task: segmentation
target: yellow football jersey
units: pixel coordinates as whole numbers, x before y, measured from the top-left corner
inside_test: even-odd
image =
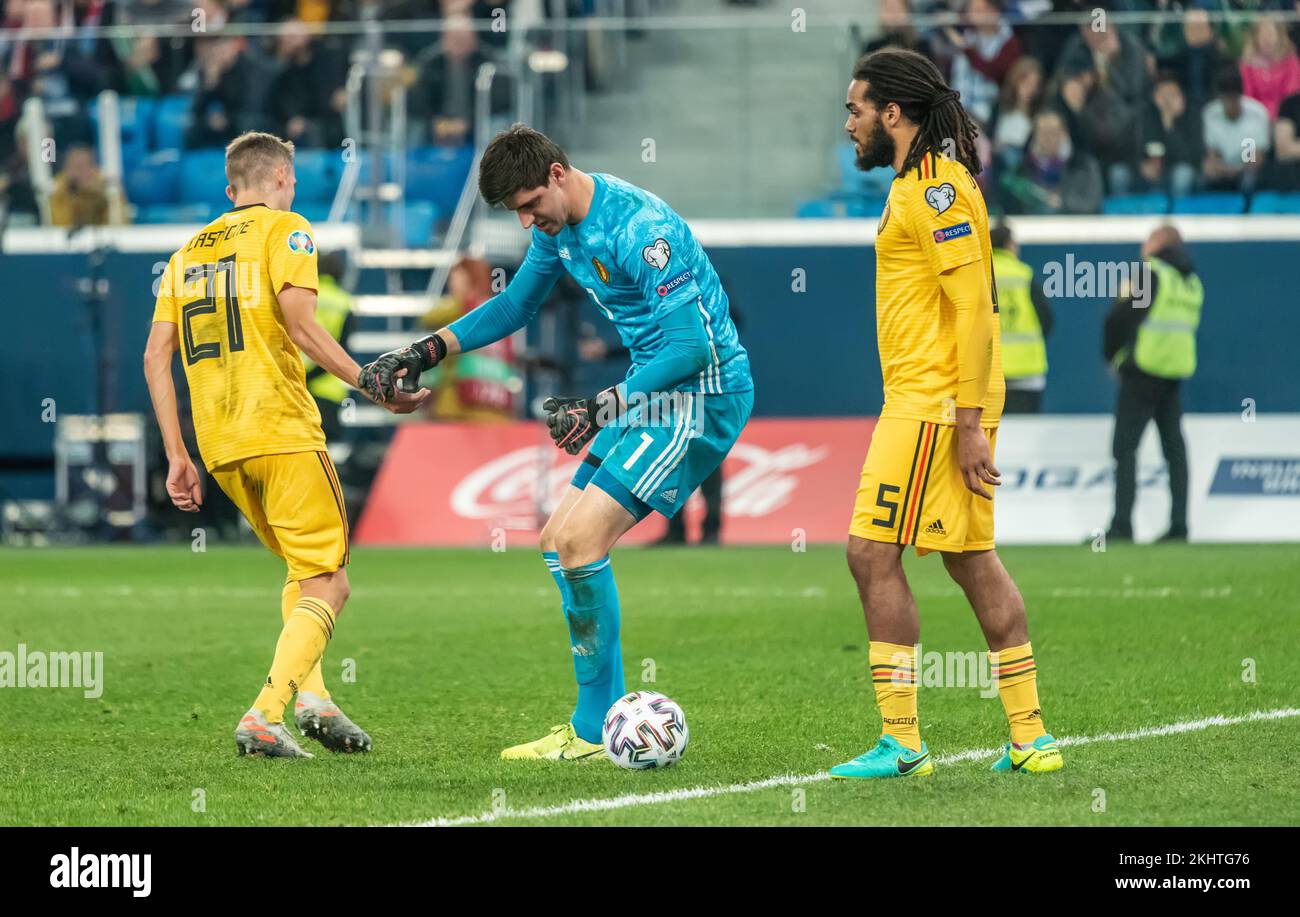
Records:
[[[882,416],[954,425],[958,378],[955,308],[940,288],[939,274],[978,260],[989,279],[991,308],[998,312],[986,205],[974,178],[962,164],[933,153],[925,155],[920,166],[894,178],[876,236],[876,313],[878,342],[885,394]],[[986,427],[998,423],[1005,395],[1000,346],[1000,331],[995,315],[991,374],[980,423]]]
[[[253,456],[325,450],[319,411],[308,391],[301,354],[289,336],[276,295],[286,284],[317,290],[317,254],[308,221],[297,214],[254,204],[229,210],[207,226],[171,257],[161,280],[153,320],[177,324],[180,354],[187,378],[198,445],[208,469]]]

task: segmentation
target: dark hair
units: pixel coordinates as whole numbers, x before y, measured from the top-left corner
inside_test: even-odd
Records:
[[[902,172],[917,167],[928,152],[945,153],[945,141],[950,140],[955,144],[955,158],[973,174],[979,174],[981,167],[975,145],[978,128],[959,102],[959,93],[950,88],[933,62],[915,51],[890,47],[871,52],[858,61],[853,70],[853,79],[868,82],[866,96],[880,108],[892,102],[898,104],[904,116],[918,125],[919,129],[903,162]]]
[[[998,108],[1005,113],[1014,109],[1018,100],[1019,82],[1030,72],[1036,73],[1039,79],[1039,88],[1037,97],[1029,102],[1031,111],[1037,108],[1042,98],[1044,90],[1044,75],[1041,62],[1028,54],[1019,58],[1007,71],[998,95]]]
[[[517,123],[495,136],[487,146],[481,159],[478,182],[480,194],[489,205],[496,206],[518,191],[548,185],[551,164],[558,163],[568,169],[569,162],[563,150],[541,132]]]
[[[991,247],[993,248],[1008,249],[1014,239],[1010,228],[1005,222],[997,222],[990,230],[989,238]]]
[[[1153,87],[1158,86],[1164,83],[1174,83],[1182,90],[1182,80],[1176,71],[1169,69],[1160,69],[1157,73],[1152,83]]]
[[[1222,94],[1239,95],[1243,94],[1243,82],[1240,71],[1235,63],[1226,63],[1217,70],[1214,81],[1215,91]]]

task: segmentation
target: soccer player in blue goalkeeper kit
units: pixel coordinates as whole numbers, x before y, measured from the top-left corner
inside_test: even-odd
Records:
[[[478,188],[486,202],[513,210],[532,239],[522,266],[505,290],[462,318],[403,349],[385,354],[362,370],[360,385],[380,402],[393,397],[399,384],[408,391],[422,373],[449,355],[481,348],[522,329],[535,315],[563,270],[568,272],[613,323],[632,358],[625,380],[588,398],[551,397],[544,402],[550,434],[557,446],[574,455],[592,444],[565,495],[541,532],[542,555],[558,586],[570,633],[579,700],[570,720],[534,741],[504,749],[503,759],[576,760],[602,752],[602,722],[609,707],[625,693],[621,651],[619,596],[608,552],[621,537],[654,510],[670,519],[728,454],[750,415],[754,395],[748,357],[729,316],[728,299],[710,262],[681,217],[659,198],[609,174],[585,173],[571,166],[564,151],[541,133],[518,124],[495,137],[482,156]]]

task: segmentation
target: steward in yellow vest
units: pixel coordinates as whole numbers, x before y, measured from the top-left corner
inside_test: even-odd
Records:
[[[1036,413],[1040,411],[1048,367],[1045,338],[1050,333],[1054,318],[1051,304],[1044,292],[1041,283],[1035,280],[1033,268],[1018,258],[1018,246],[1006,224],[998,224],[991,229],[992,261],[997,293],[1003,368],[1007,392],[1004,413]]]
[[[1188,536],[1187,508],[1188,470],[1185,442],[1181,430],[1181,381],[1192,376],[1196,367],[1196,332],[1204,299],[1204,290],[1177,230],[1170,226],[1158,227],[1142,245],[1141,289],[1132,281],[1126,294],[1115,300],[1104,324],[1103,355],[1119,377],[1113,444],[1116,462],[1115,511],[1107,537],[1124,541],[1133,537],[1132,514],[1136,496],[1136,452],[1147,423],[1154,418],[1166,462],[1172,499],[1170,528],[1159,540],[1184,541]]]
[[[337,271],[341,273],[341,264],[322,254],[319,259],[321,270],[318,279],[316,321],[345,347],[353,323],[352,296],[338,285],[334,275],[324,273],[324,269],[338,264]],[[339,414],[341,404],[351,394],[346,384],[314,363],[310,358],[303,354],[307,386],[321,414],[322,428],[328,440],[337,439],[342,429]]]

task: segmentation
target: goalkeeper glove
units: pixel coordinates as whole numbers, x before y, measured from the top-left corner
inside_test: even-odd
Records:
[[[617,419],[621,406],[616,389],[612,388],[601,392],[591,399],[549,397],[543,404],[550,435],[557,446],[572,456],[578,454],[595,436],[600,429]]]
[[[383,403],[395,398],[396,388],[399,382],[403,391],[410,393],[419,391],[419,378],[423,372],[436,366],[447,354],[446,344],[440,336],[433,333],[403,348],[385,353],[371,363],[363,367],[358,378],[358,385],[374,402]],[[399,380],[394,374],[403,369],[407,371]]]

